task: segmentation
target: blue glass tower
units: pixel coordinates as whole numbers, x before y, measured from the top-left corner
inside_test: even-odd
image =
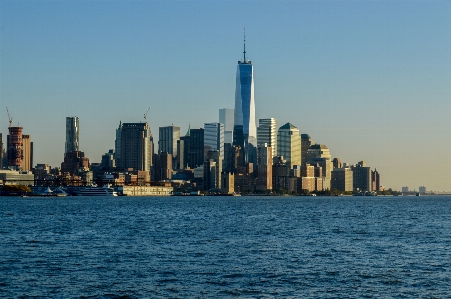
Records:
[[[233,144],[241,147],[241,148],[245,163],[253,163],[256,167],[257,157],[257,135],[255,113],[254,90],[253,67],[252,62],[246,59],[245,40],[244,36],[244,43],[243,60],[238,62],[237,68],[236,81],[235,103]]]

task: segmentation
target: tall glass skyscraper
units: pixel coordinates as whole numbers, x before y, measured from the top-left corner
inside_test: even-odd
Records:
[[[65,149],[65,153],[79,151],[79,118],[75,116],[76,117],[66,117],[66,138]]]
[[[233,144],[241,147],[245,163],[252,163],[256,164],[257,160],[257,134],[255,114],[254,89],[253,68],[252,62],[246,59],[245,40],[244,38],[244,43],[243,60],[238,62],[237,68],[236,81],[235,104],[234,121]]]

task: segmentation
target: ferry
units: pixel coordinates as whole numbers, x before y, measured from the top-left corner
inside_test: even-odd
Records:
[[[117,192],[111,187],[109,185],[100,187],[94,185],[87,187],[83,188],[78,191],[78,196],[118,196]]]

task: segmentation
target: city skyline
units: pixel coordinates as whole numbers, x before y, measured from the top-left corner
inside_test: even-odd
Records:
[[[242,50],[242,28],[246,25],[249,54],[255,64],[255,87],[256,119],[275,118],[279,124],[290,122],[319,143],[331,149],[332,156],[353,164],[363,160],[380,171],[383,185],[398,190],[403,186],[425,186],[430,190],[448,191],[451,159],[446,152],[450,145],[449,120],[451,89],[451,26],[449,1],[407,2],[372,1],[361,3],[343,1],[331,2],[243,2],[230,5],[226,2],[148,2],[15,2],[1,1],[1,51],[0,104],[9,108],[14,121],[13,126],[20,126],[34,139],[34,162],[57,166],[63,161],[65,136],[64,118],[73,115],[80,117],[80,148],[92,162],[99,162],[103,154],[114,147],[115,133],[118,121],[135,123],[140,121],[148,106],[152,106],[147,119],[154,137],[158,141],[157,128],[175,124],[184,132],[189,128],[202,128],[204,123],[217,122],[218,108],[234,108],[235,69]],[[8,118],[4,110],[0,115],[0,131],[5,137],[8,132]]]

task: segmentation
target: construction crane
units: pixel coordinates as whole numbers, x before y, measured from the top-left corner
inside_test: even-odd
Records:
[[[148,107],[148,108],[145,114],[144,113],[144,118],[146,122],[147,120],[147,116],[149,111],[151,107]]]
[[[8,108],[6,107],[7,112],[9,121],[9,127],[12,127],[12,124],[13,120],[10,116]]]

